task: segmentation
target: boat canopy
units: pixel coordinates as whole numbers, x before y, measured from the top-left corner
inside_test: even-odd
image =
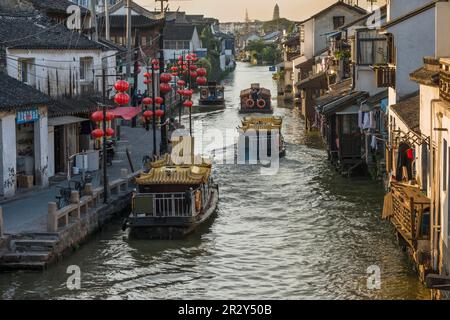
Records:
[[[207,183],[211,174],[211,168],[206,166],[199,166],[194,165],[190,166],[164,166],[153,168],[149,173],[145,173],[136,178],[136,183],[139,185],[172,184],[193,185]]]
[[[252,129],[257,131],[262,130],[281,130],[282,122],[282,118],[280,117],[274,116],[272,117],[245,117],[242,121],[242,125],[240,129],[245,132]]]

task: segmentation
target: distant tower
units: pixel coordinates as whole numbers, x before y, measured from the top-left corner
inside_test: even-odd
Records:
[[[249,14],[248,13],[248,9],[246,9],[246,13],[245,20],[246,23],[250,23]]]
[[[278,4],[276,4],[274,8],[273,19],[274,20],[279,20],[280,18],[280,10]]]

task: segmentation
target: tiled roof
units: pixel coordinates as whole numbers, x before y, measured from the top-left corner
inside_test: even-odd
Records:
[[[47,18],[43,16],[34,14],[27,15],[11,14],[4,14],[0,13],[0,40],[0,47],[4,47],[20,49],[103,49],[104,47],[99,43],[90,40],[77,32],[69,30],[63,24],[56,24],[52,22]]]
[[[439,81],[440,65],[439,60],[432,57],[424,57],[424,66],[416,70],[410,74],[410,79],[424,85],[437,87],[439,85]]]
[[[153,27],[159,25],[162,21],[160,20],[152,19],[142,15],[132,15],[131,21],[133,28],[140,27],[138,28],[149,27]],[[126,15],[111,15],[110,18],[110,24],[111,28],[120,28],[125,29],[126,27],[127,18]],[[99,25],[101,26],[105,24],[105,18],[103,17],[99,17]]]
[[[196,27],[192,25],[186,24],[176,24],[170,23],[172,24],[166,24],[164,28],[164,40],[191,40],[193,36]]]
[[[415,95],[415,96],[405,99],[394,105],[390,105],[390,110],[397,114],[400,119],[407,125],[409,129],[416,132],[420,132],[420,95]]]
[[[299,23],[301,24],[326,13],[334,8],[338,6],[343,6],[355,12],[356,13],[363,15],[367,14],[366,10],[360,7],[355,5],[353,6],[341,1],[338,1],[333,4],[318,12],[312,16],[305,20]]]
[[[321,72],[317,74],[315,74],[297,83],[297,87],[299,90],[307,88],[327,89],[328,85],[328,78],[326,72]]]
[[[50,103],[52,100],[50,97],[39,91],[3,73],[0,73],[0,110],[5,110],[31,106],[42,105]]]
[[[33,5],[36,9],[45,11],[46,12],[55,12],[66,13],[67,8],[71,5],[74,5],[74,3],[68,0],[29,0]],[[80,7],[82,13],[89,13],[89,11],[85,8],[84,7]]]

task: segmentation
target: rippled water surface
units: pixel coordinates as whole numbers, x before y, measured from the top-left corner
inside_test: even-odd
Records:
[[[215,179],[220,185],[220,200],[219,209],[214,219],[195,234],[183,241],[125,241],[119,223],[112,224],[60,264],[43,273],[19,273],[0,274],[0,296],[4,299],[37,298],[65,299],[69,298],[108,299],[308,299],[429,299],[429,292],[421,286],[406,256],[397,245],[390,224],[379,219],[384,194],[381,186],[364,179],[348,179],[340,177],[328,166],[325,153],[319,146],[318,139],[312,135],[304,136],[302,120],[290,108],[277,108],[275,113],[284,116],[284,134],[287,144],[287,157],[281,160],[279,172],[276,176],[261,176],[258,166],[215,166]],[[240,120],[237,110],[240,90],[256,81],[276,92],[276,86],[267,67],[252,67],[246,64],[239,64],[237,70],[226,80],[228,107],[224,112],[194,117],[203,120],[206,128],[236,128]],[[66,287],[66,267],[74,264],[80,265],[82,272],[82,288],[78,291],[69,291]],[[367,267],[377,264],[381,269],[381,290],[367,290]]]

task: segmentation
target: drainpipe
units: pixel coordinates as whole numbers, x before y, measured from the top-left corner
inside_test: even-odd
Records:
[[[433,270],[438,272],[439,250],[438,246],[440,235],[440,226],[438,210],[440,206],[440,179],[438,170],[438,162],[440,161],[441,147],[439,142],[442,134],[439,130],[436,146],[437,144],[437,151],[435,158],[433,150],[434,134],[435,130],[434,129],[435,103],[440,100],[431,100],[430,117],[430,129],[431,133],[430,138],[430,156],[431,170],[430,174],[431,196],[431,208],[430,213],[431,231],[430,235],[431,243],[431,255]],[[443,122],[440,120],[438,124],[441,128]]]
[[[354,63],[352,63],[353,72],[352,77],[352,84],[351,91],[353,92],[355,90],[356,84],[356,64]]]

